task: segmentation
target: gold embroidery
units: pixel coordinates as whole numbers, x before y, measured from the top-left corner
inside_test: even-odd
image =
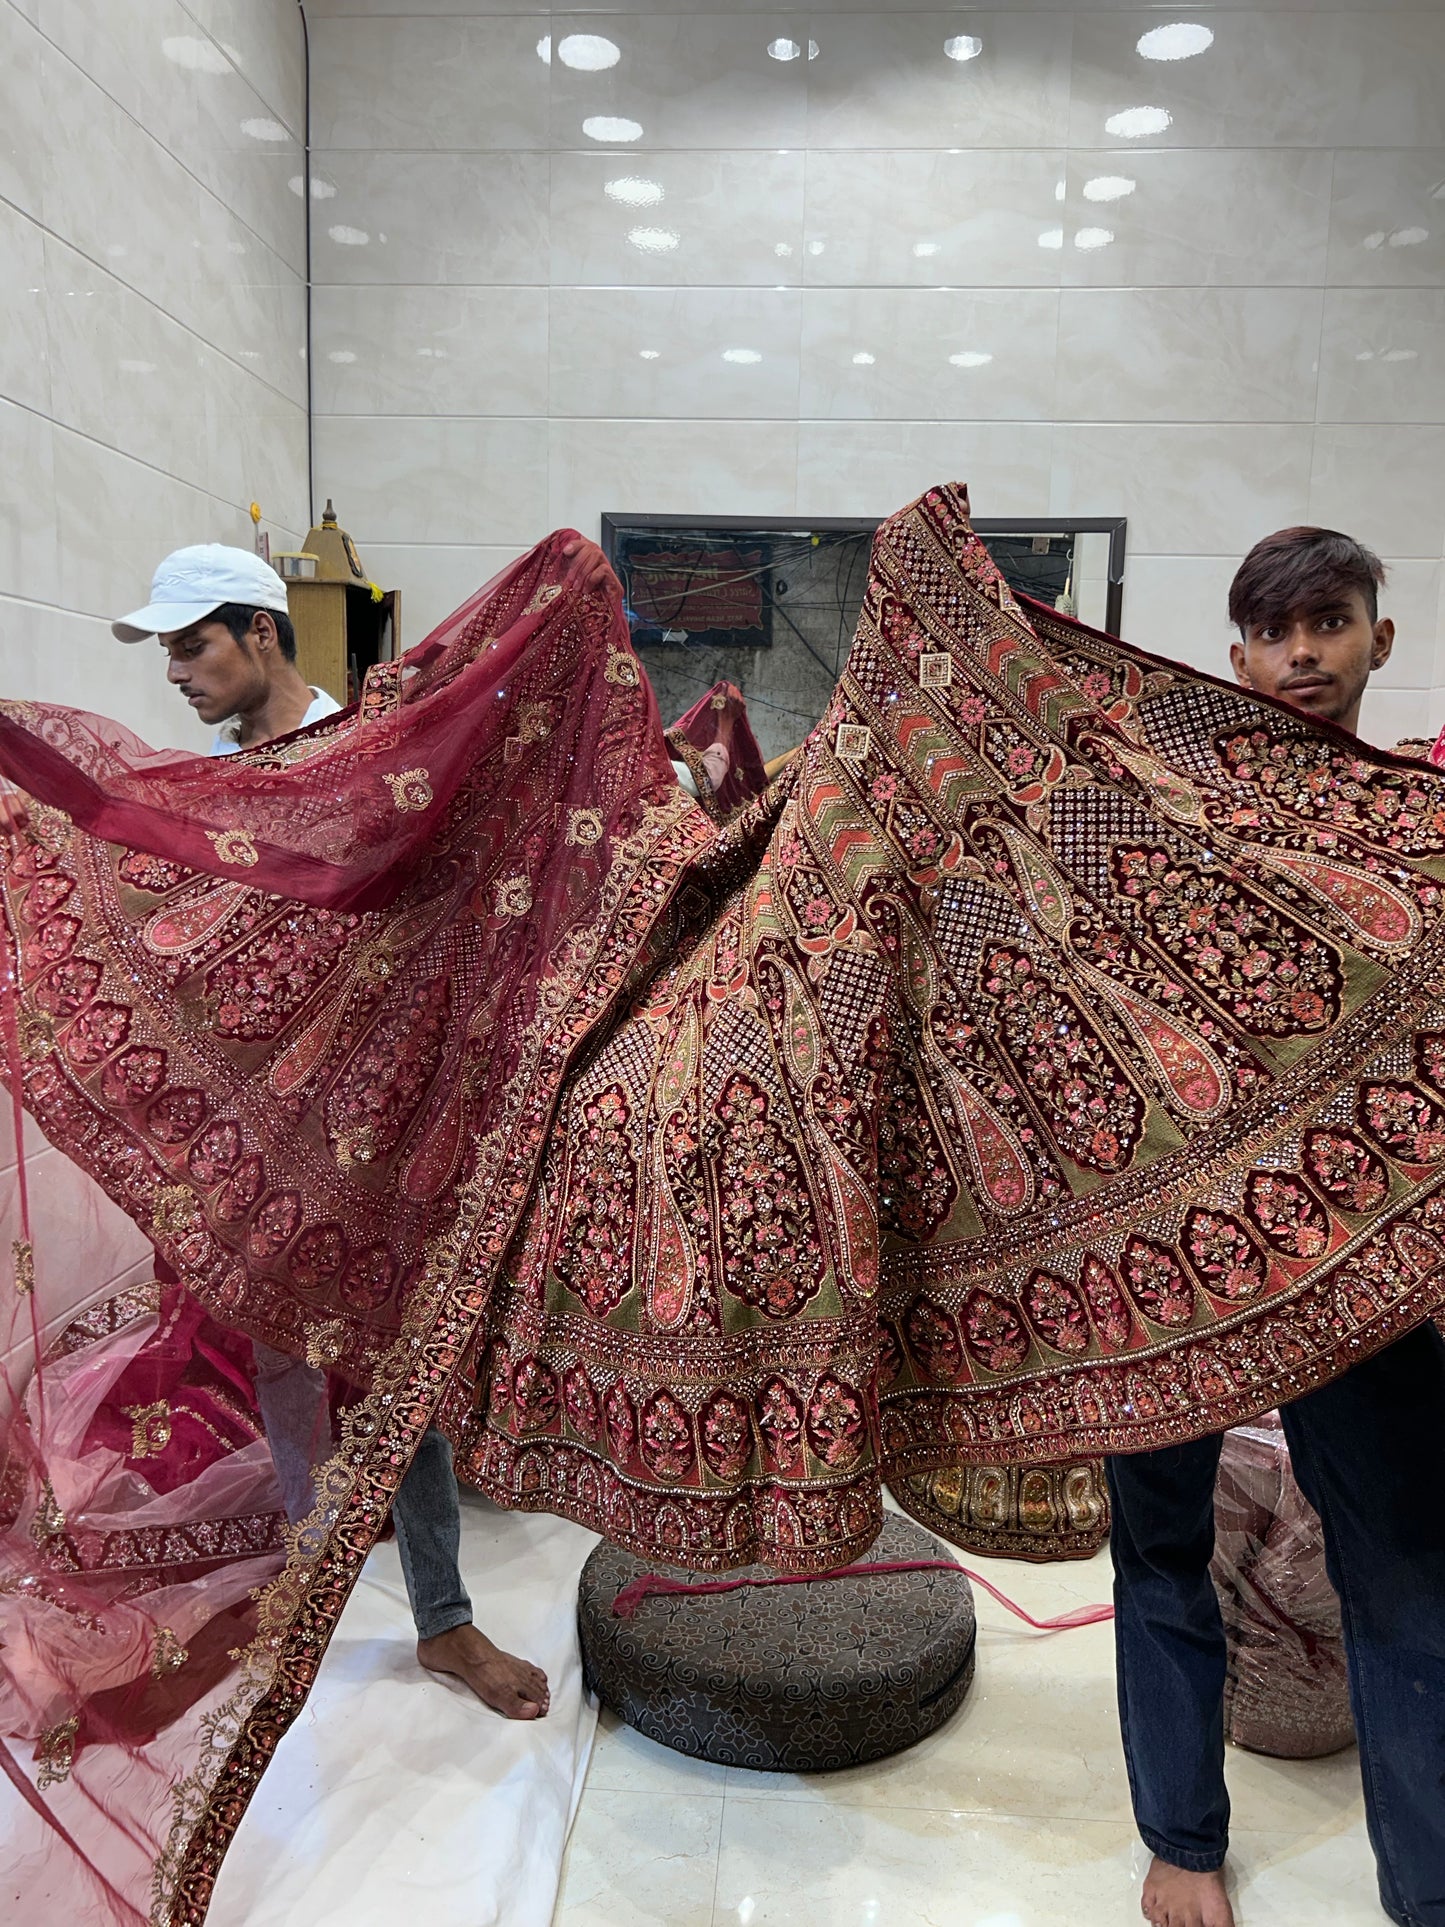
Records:
[[[155,1237],[164,1239],[176,1236],[188,1229],[192,1223],[196,1209],[196,1203],[190,1191],[184,1186],[162,1186],[156,1192],[152,1209],[152,1232]]]
[[[65,1515],[58,1502],[49,1479],[42,1481],[40,1499],[30,1526],[30,1537],[39,1548],[49,1539],[61,1536],[67,1527]]]
[[[219,861],[238,867],[251,867],[259,861],[259,855],[250,833],[244,830],[211,831],[206,834],[213,845]]]
[[[495,902],[497,914],[502,917],[526,915],[531,909],[533,902],[530,881],[524,876],[517,876],[498,884]]]
[[[306,1362],[314,1368],[329,1368],[335,1365],[345,1347],[346,1325],[340,1320],[331,1320],[308,1332],[306,1343]]]
[[[606,682],[629,688],[635,688],[640,685],[641,675],[639,665],[633,656],[621,651],[614,651],[609,654],[604,674]]]
[[[710,699],[710,708],[716,712],[721,712],[726,710],[728,706],[728,699],[725,695],[717,694]]]
[[[42,1791],[53,1785],[61,1783],[68,1777],[73,1763],[78,1727],[78,1716],[73,1716],[43,1732],[36,1744],[33,1760],[37,1769],[36,1787]]]
[[[600,810],[593,808],[580,808],[569,811],[566,835],[568,845],[593,845],[602,838],[604,831],[603,819]]]
[[[860,763],[866,759],[871,747],[871,730],[866,726],[854,724],[840,724],[837,731],[835,753],[839,760]]]
[[[33,1246],[29,1240],[15,1240],[12,1245],[15,1287],[18,1294],[27,1295],[33,1292],[35,1279]]]
[[[188,1658],[188,1650],[169,1627],[159,1627],[156,1633],[150,1670],[152,1678],[159,1679],[178,1670]]]
[[[369,1163],[375,1158],[375,1142],[373,1129],[369,1126],[363,1126],[353,1134],[337,1140],[335,1150],[336,1163],[340,1169],[349,1170],[357,1163]]]
[[[526,607],[524,614],[536,613],[547,606],[562,593],[563,584],[549,584],[536,591]]]
[[[953,679],[953,664],[951,656],[946,653],[930,653],[921,656],[919,662],[919,686],[925,689],[941,689],[950,687]]]
[[[20,1047],[24,1056],[31,1059],[40,1058],[50,1053],[55,1048],[55,1029],[53,1019],[46,1013],[22,1009],[19,1020]]]
[[[419,812],[426,809],[434,799],[434,792],[430,783],[428,770],[419,767],[396,774],[385,774],[384,779],[391,791],[395,807],[402,812]]]
[[[168,1444],[172,1434],[172,1421],[170,1407],[166,1401],[162,1400],[149,1405],[122,1408],[125,1414],[132,1422],[132,1458],[143,1459],[158,1456]]]

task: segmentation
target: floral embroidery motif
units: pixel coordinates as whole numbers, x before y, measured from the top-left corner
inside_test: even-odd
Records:
[[[640,1451],[644,1462],[657,1476],[670,1480],[684,1479],[693,1469],[695,1455],[691,1428],[686,1414],[673,1396],[661,1389],[649,1400],[642,1413],[640,1436]]]
[[[1264,1288],[1268,1271],[1265,1259],[1246,1227],[1237,1218],[1223,1212],[1194,1208],[1185,1215],[1184,1242],[1189,1264],[1206,1290],[1232,1304],[1249,1301]]]
[[[435,797],[427,769],[418,767],[399,773],[384,773],[384,780],[390,789],[396,809],[403,812],[421,812],[430,806]]]
[[[1142,1311],[1156,1323],[1169,1328],[1190,1324],[1194,1310],[1194,1289],[1171,1251],[1160,1243],[1135,1235],[1127,1241],[1122,1262],[1123,1277],[1131,1295]]]
[[[1329,1217],[1301,1178],[1283,1171],[1256,1172],[1250,1174],[1245,1187],[1246,1210],[1269,1244],[1283,1254],[1309,1261],[1324,1253],[1329,1241]]]
[[[1305,1168],[1329,1200],[1338,1207],[1358,1214],[1376,1210],[1386,1197],[1391,1184],[1388,1169],[1382,1160],[1350,1131],[1320,1127],[1306,1132],[1303,1147]]]
[[[840,761],[859,763],[866,761],[871,748],[872,737],[871,730],[866,726],[854,724],[839,723],[835,741],[835,754]]]
[[[206,832],[219,861],[235,867],[252,867],[259,861],[259,853],[250,832],[242,830],[219,831]]]
[[[1324,1031],[1339,1019],[1343,987],[1340,960],[1334,949],[1281,911],[1273,909],[1238,879],[1156,847],[1119,844],[1112,850],[1111,865],[1122,897],[1133,902],[1162,950],[1185,969],[1193,983],[1254,1035],[1285,1037]]]
[[[767,1093],[742,1072],[729,1078],[717,1108],[724,1129],[718,1171],[724,1257],[722,1280],[731,1294],[773,1319],[792,1318],[820,1287],[824,1257],[800,1160],[788,1139],[772,1121]]]
[[[143,1406],[130,1406],[122,1408],[132,1423],[132,1437],[131,1458],[143,1460],[160,1455],[169,1443],[172,1433],[171,1410],[168,1401],[162,1400]]]
[[[495,904],[497,915],[502,918],[525,916],[531,911],[533,904],[531,884],[526,876],[516,876],[498,884],[496,889]]]
[[[640,687],[641,673],[634,656],[620,651],[613,651],[608,658],[603,677],[608,683],[627,688]]]
[[[1045,1343],[1066,1355],[1075,1356],[1088,1351],[1090,1337],[1087,1309],[1079,1291],[1065,1280],[1045,1271],[1036,1271],[1031,1277],[1025,1293],[1025,1307],[1036,1330]]]
[[[43,1732],[36,1743],[33,1757],[37,1770],[36,1785],[40,1792],[65,1781],[69,1776],[73,1763],[79,1726],[79,1716],[72,1716]]]
[[[729,1394],[718,1392],[706,1403],[700,1416],[700,1430],[702,1454],[707,1467],[719,1479],[726,1482],[736,1480],[745,1469],[753,1452],[752,1430],[748,1410],[741,1400]]]
[[[629,1140],[630,1109],[622,1089],[611,1085],[582,1103],[583,1129],[577,1142],[564,1221],[559,1229],[553,1262],[556,1274],[563,1285],[582,1300],[594,1317],[607,1318],[632,1288],[630,1242],[635,1206],[635,1168]]]
[[[858,1461],[866,1439],[866,1425],[862,1401],[858,1393],[834,1374],[828,1372],[818,1382],[807,1405],[806,1431],[811,1450],[824,1465],[836,1469],[849,1469]]]
[[[169,1627],[161,1626],[156,1632],[150,1669],[151,1678],[161,1679],[179,1670],[190,1656],[188,1650]]]
[[[566,840],[569,845],[591,846],[600,841],[604,833],[604,826],[601,812],[594,808],[569,809],[566,834]]]
[[[976,1289],[969,1297],[964,1308],[963,1329],[966,1343],[971,1354],[990,1371],[1003,1372],[1021,1365],[1028,1354],[1030,1343],[1027,1331],[1015,1308],[995,1294]]]
[[[1002,1041],[1021,1071],[1026,1088],[1051,1117],[1057,1143],[1067,1155],[1088,1168],[1109,1172],[1126,1169],[1137,1145],[1144,1109],[1143,1099],[1123,1075],[1078,1006],[1040,976],[1026,952],[1001,946],[986,953],[982,966],[984,990],[996,1000]]]
[[[1404,1082],[1384,1081],[1364,1084],[1359,1097],[1359,1120],[1366,1132],[1388,1152],[1406,1162],[1427,1166],[1445,1154],[1445,1111],[1416,1086]]]

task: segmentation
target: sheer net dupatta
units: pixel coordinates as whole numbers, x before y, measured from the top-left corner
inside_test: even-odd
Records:
[[[763,757],[749,721],[746,700],[736,685],[722,680],[711,687],[667,732],[668,745],[692,770],[706,808],[721,821],[729,820],[765,791],[767,780]],[[725,773],[719,783],[713,783],[713,772],[703,760],[704,753],[716,745],[726,752]]]
[[[222,1855],[269,1756],[300,1705],[421,1431],[488,1304],[494,1268],[530,1186],[564,1065],[646,952],[683,865],[716,834],[675,785],[652,701],[615,606],[583,589],[556,536],[500,576],[407,658],[373,672],[357,709],[263,749],[220,760],[156,753],[104,718],[43,704],[0,705],[0,767],[35,799],[31,831],[7,852],[3,1012],[7,1082],[51,1140],[95,1178],[157,1245],[160,1283],[67,1324],[48,1293],[65,1255],[33,1243],[12,1184],[9,1374],[0,1550],[0,1726],[22,1917],[194,1923],[203,1918]]]

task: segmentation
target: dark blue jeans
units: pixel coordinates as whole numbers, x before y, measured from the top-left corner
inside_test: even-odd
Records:
[[[1296,1478],[1322,1520],[1328,1572],[1340,1598],[1368,1824],[1385,1912],[1403,1927],[1445,1927],[1445,1341],[1427,1324],[1317,1391],[1280,1409]],[[1217,1869],[1225,1858],[1230,1808],[1224,1781],[1223,1693],[1227,1663],[1224,1631],[1209,1569],[1213,1546],[1213,1492],[1221,1441],[1219,1437],[1110,1460],[1118,1686],[1122,1732],[1136,1822],[1147,1846],[1164,1860],[1195,1872]]]

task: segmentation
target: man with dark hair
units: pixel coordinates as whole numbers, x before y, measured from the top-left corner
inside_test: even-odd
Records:
[[[1324,1387],[1280,1409],[1297,1481],[1321,1518],[1328,1569],[1341,1603],[1368,1827],[1384,1911],[1402,1927],[1445,1925],[1445,1466],[1445,1341],[1428,1323]],[[1222,1440],[1217,1437],[1109,1460],[1120,1718],[1136,1824],[1153,1857],[1142,1895],[1142,1913],[1158,1927],[1233,1927],[1224,1876],[1230,1806],[1224,1779],[1224,1691],[1229,1654],[1210,1570],[1214,1541],[1214,1487]],[[1346,535],[1299,527],[1270,536],[1250,551],[1230,587],[1229,615],[1241,634],[1230,653],[1241,685],[1355,732],[1368,675],[1389,657],[1395,628],[1378,614],[1377,593],[1386,573],[1376,556]]]
[[[154,573],[150,603],[111,625],[116,638],[132,644],[156,636],[169,659],[167,674],[204,723],[218,727],[211,754],[225,754],[266,742],[337,713],[341,705],[328,693],[306,684],[296,667],[296,638],[288,611],[286,585],[269,563],[250,551],[214,543],[188,546],[167,556]]]
[[[1389,659],[1395,634],[1393,621],[1378,616],[1378,591],[1385,583],[1385,570],[1377,555],[1347,535],[1319,528],[1296,527],[1268,536],[1251,550],[1234,578],[1229,595],[1229,619],[1241,634],[1230,650],[1236,678],[1244,686],[1358,734],[1361,700],[1369,675]]]

